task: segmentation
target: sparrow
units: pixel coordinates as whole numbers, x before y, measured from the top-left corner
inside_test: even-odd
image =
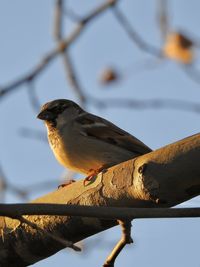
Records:
[[[89,176],[85,179],[88,180],[101,171],[119,163],[123,162],[143,154],[151,152],[152,150],[142,142],[135,137],[115,125],[107,120],[87,112],[74,102],[70,100],[63,99],[59,99],[47,103],[43,105],[40,112],[37,117],[45,122],[49,144],[56,158],[61,165],[74,171]]]

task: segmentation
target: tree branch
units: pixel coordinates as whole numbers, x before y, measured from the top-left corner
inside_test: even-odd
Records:
[[[168,0],[157,0],[157,16],[158,24],[159,26],[162,39],[162,41],[165,41],[170,28],[169,10],[168,5]]]
[[[17,217],[13,217],[13,219],[16,219],[20,221],[20,224],[24,223],[25,224],[38,231],[39,232],[41,232],[55,241],[60,243],[66,247],[69,247],[75,250],[76,251],[80,251],[82,250],[71,242],[67,240],[65,240],[62,238],[52,234],[48,232],[44,229],[43,229],[37,225],[37,224],[30,221],[26,219],[22,216],[15,216]]]
[[[121,219],[128,218],[130,219],[145,216],[157,217],[161,209],[155,209],[155,207],[171,207],[194,197],[200,194],[200,167],[199,163],[200,153],[200,134],[197,134],[147,154],[112,167],[106,171],[99,174],[93,182],[86,186],[83,185],[83,180],[81,180],[33,201],[33,204],[43,203],[46,204],[66,204],[63,206],[51,205],[47,208],[52,210],[52,215],[26,215],[26,219],[37,224],[41,228],[53,235],[59,236],[73,243],[75,243],[90,236],[105,230],[116,225],[116,218]],[[3,231],[3,238],[0,242],[0,249],[1,253],[0,262],[0,266],[27,266],[52,255],[64,247],[60,242],[56,242],[46,234],[37,231],[28,226],[21,224],[16,220],[10,219],[6,217],[2,217],[5,221]],[[179,210],[169,209],[161,216],[166,217],[166,213],[173,215],[178,214],[181,216],[199,216],[199,210],[195,209],[187,209]],[[22,208],[27,208],[27,213],[31,211],[38,214],[44,214],[44,210],[26,205]],[[16,206],[12,206],[12,212],[20,212],[20,208]],[[128,214],[123,214],[121,210],[116,210],[116,208],[122,208]],[[5,212],[5,208],[10,206],[1,206],[1,212]],[[100,207],[99,213],[97,218],[96,206]],[[115,212],[112,220],[110,216],[111,212]],[[92,209],[94,218],[89,215]],[[128,208],[134,208],[139,208],[132,211]],[[78,206],[93,206],[91,207],[80,207]],[[6,216],[14,216],[7,213]],[[64,217],[63,214],[71,214]],[[75,217],[75,212],[79,213]],[[151,208],[146,210],[142,208]]]
[[[159,98],[140,100],[141,99],[115,98],[108,98],[100,99],[93,97],[88,97],[88,103],[89,103],[99,108],[126,108],[138,110],[151,109],[170,109],[181,110],[190,112],[199,113],[200,111],[200,104],[199,102],[195,102],[176,99],[159,99]]]
[[[63,38],[61,42],[59,42],[57,46],[45,56],[40,61],[33,69],[26,74],[7,85],[3,86],[0,87],[0,98],[7,95],[7,94],[12,92],[17,89],[21,86],[25,84],[39,76],[56,56],[61,53],[67,50],[70,45],[75,42],[75,41],[80,35],[89,23],[90,22],[109,8],[117,1],[115,0],[108,0],[103,3],[96,8],[90,13],[86,16],[77,24],[69,35],[65,38]]]
[[[89,206],[77,205],[58,204],[36,203],[27,203],[23,204],[0,204],[0,216],[10,217],[14,219],[26,215],[41,215],[64,216],[74,216],[81,217],[98,218],[110,220],[115,220],[119,219],[123,220],[128,219],[134,220],[132,219],[158,218],[179,218],[200,217],[200,208],[160,208],[152,208],[154,209],[140,207],[142,208],[110,207]]]
[[[141,38],[141,36],[134,30],[132,26],[127,19],[123,14],[117,5],[113,5],[113,6],[112,10],[115,17],[120,24],[124,30],[128,35],[133,42],[142,50],[152,55],[160,58],[163,57],[163,54],[161,50],[149,44]]]

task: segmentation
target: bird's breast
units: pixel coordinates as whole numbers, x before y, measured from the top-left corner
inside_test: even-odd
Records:
[[[129,159],[134,157],[134,154],[130,152],[113,145],[102,142],[98,140],[92,139],[88,139],[88,137],[82,136],[78,134],[70,133],[62,133],[52,132],[48,134],[49,143],[52,149],[56,158],[59,162],[62,165],[77,172],[87,174],[91,173],[91,170],[97,170],[103,167],[109,167],[118,163]]]

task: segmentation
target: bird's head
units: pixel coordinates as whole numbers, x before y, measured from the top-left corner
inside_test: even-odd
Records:
[[[58,125],[66,124],[65,123],[65,122],[70,120],[70,119],[75,117],[79,114],[85,111],[83,111],[83,110],[79,105],[74,102],[70,100],[62,99],[57,99],[59,100],[54,100],[50,102],[48,102],[42,106],[41,111],[38,115],[37,118],[38,118],[45,121],[46,124],[55,127]]]

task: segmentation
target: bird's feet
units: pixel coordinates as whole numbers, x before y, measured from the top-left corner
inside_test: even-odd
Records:
[[[106,171],[105,167],[101,167],[101,168],[95,170],[91,169],[90,171],[90,175],[89,175],[85,178],[83,182],[84,186],[85,186],[91,182],[94,180],[92,179],[95,179],[97,175],[101,172],[106,172]]]
[[[77,181],[74,181],[76,180],[71,179],[69,180],[68,180],[64,183],[59,185],[58,188],[59,189],[67,186]]]
[[[84,179],[83,184],[85,187],[88,183],[92,182],[93,178],[94,180],[95,178],[98,173],[94,172],[96,173],[93,173],[88,176]]]

